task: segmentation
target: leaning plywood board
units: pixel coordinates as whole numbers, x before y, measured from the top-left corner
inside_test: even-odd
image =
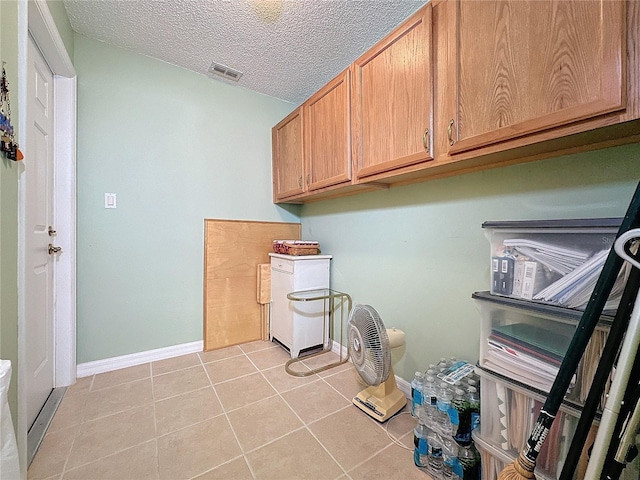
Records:
[[[260,306],[257,302],[257,290],[256,273],[258,264],[270,262],[268,254],[272,249],[272,241],[276,239],[300,239],[301,226],[297,223],[262,222],[206,219],[205,224],[204,273],[204,351],[211,350],[261,339],[262,335]]]

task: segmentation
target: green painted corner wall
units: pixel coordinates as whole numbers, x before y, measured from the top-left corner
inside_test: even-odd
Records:
[[[355,303],[371,304],[380,314],[387,327],[395,326],[406,332],[406,352],[395,368],[396,373],[409,382],[416,370],[423,370],[443,356],[477,361],[479,347],[480,312],[471,297],[472,292],[489,289],[489,244],[480,225],[486,220],[503,220],[612,217],[623,216],[640,176],[640,143],[463,175],[382,191],[305,205],[302,210],[303,239],[319,240],[323,253],[332,254],[331,288],[351,294]]]
[[[293,109],[294,105],[190,72],[174,66],[101,43],[76,34],[74,41],[74,63],[78,76],[77,226],[77,362],[81,363],[200,340],[203,332],[203,260],[204,218],[276,221],[298,221],[295,208],[281,208],[272,203],[271,176],[271,127]],[[104,193],[117,193],[117,209],[104,209]]]
[[[8,398],[15,428],[17,424],[18,399],[17,394],[18,348],[18,274],[17,270],[18,254],[18,179],[21,165],[6,159],[4,155],[0,155],[0,358],[12,360],[12,377]],[[16,132],[19,123],[18,112],[18,43],[19,39],[18,24],[18,2],[13,0],[2,0],[0,4],[0,57],[5,64],[9,85],[12,110],[12,123]]]

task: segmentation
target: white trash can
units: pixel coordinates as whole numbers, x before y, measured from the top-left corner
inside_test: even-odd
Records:
[[[10,360],[0,360],[0,479],[5,480],[17,480],[21,479],[20,472],[19,459],[15,434],[10,410],[8,400],[8,392],[10,384],[12,368]]]

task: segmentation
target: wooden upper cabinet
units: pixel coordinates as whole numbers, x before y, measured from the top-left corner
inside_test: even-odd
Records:
[[[360,181],[374,180],[419,168],[426,162],[433,160],[432,149],[432,94],[432,5],[427,4],[353,63],[352,87],[352,141],[353,163],[356,179]]]
[[[622,0],[554,0],[540,1],[520,0],[482,1],[466,0],[455,2],[456,17],[446,26],[455,37],[450,42],[457,52],[449,59],[451,67],[445,81],[454,86],[449,93],[453,106],[446,118],[438,119],[445,124],[442,134],[447,135],[448,154],[453,155],[485,147],[497,151],[515,146],[504,143],[518,138],[526,145],[525,137],[545,132],[548,138],[554,138],[553,129],[626,109],[626,2]]]
[[[350,75],[349,70],[345,70],[311,97],[303,104],[304,118],[304,135],[306,147],[307,187],[309,191],[317,190],[351,182],[350,120]]]
[[[299,107],[280,122],[272,130],[272,150],[273,184],[274,202],[304,193],[304,155],[302,107]]]

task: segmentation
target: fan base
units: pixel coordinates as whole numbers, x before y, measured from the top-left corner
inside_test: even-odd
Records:
[[[353,404],[379,422],[384,422],[399,411],[406,405],[407,401],[405,396],[397,387],[392,389],[385,392],[385,383],[378,386],[373,386],[366,388],[357,394],[353,399]],[[392,380],[395,387],[395,379]]]

